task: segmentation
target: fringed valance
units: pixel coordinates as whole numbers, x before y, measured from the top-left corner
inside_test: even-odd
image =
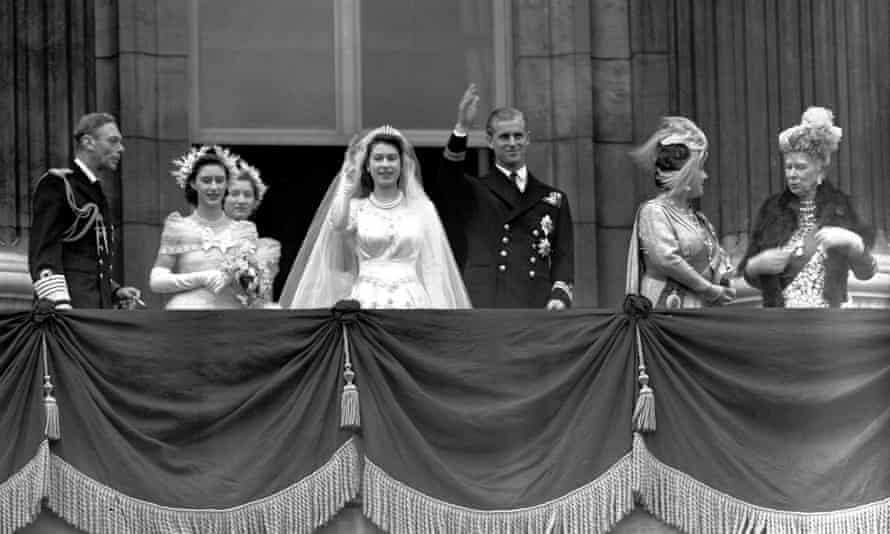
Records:
[[[638,504],[666,522],[692,534],[803,532],[823,533],[890,532],[890,312],[879,310],[840,311],[708,310],[659,313],[633,306],[618,314],[605,311],[364,311],[344,306],[332,311],[137,312],[87,311],[0,314],[0,448],[0,534],[11,533],[33,521],[43,505],[88,534],[112,532],[312,532],[360,497],[365,516],[390,533],[526,532],[606,533]]]

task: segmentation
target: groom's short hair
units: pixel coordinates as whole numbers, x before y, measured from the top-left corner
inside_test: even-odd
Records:
[[[486,123],[486,132],[489,136],[493,135],[496,127],[495,124],[499,122],[514,120],[522,120],[524,126],[527,128],[527,124],[523,112],[515,108],[509,107],[501,107],[493,110],[490,114]]]

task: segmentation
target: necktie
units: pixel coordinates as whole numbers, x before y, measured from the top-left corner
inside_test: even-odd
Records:
[[[522,189],[519,175],[515,171],[510,173],[509,177],[511,181],[517,189],[522,193]]]

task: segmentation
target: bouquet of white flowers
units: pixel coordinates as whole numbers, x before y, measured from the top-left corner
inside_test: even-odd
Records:
[[[222,268],[223,272],[228,276],[235,295],[244,308],[251,307],[266,294],[268,282],[263,274],[263,269],[256,257],[255,250],[249,247],[242,247],[237,249],[232,249],[226,254]]]

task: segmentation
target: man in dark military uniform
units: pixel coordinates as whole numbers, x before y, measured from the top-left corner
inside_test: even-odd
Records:
[[[489,145],[495,154],[496,167],[489,175],[477,178],[464,173],[463,166],[467,145],[467,134],[475,118],[479,99],[475,86],[470,84],[460,103],[457,124],[445,150],[438,175],[425,183],[427,192],[438,206],[474,308],[541,308],[560,310],[572,304],[574,270],[573,229],[568,200],[564,193],[536,179],[526,168],[526,151],[529,144],[529,135],[523,114],[514,108],[498,108],[491,113],[486,127]]]
[[[122,138],[114,117],[105,113],[90,113],[80,119],[74,133],[76,157],[70,169],[52,169],[42,176],[35,185],[29,246],[29,266],[37,299],[49,299],[59,308],[112,308],[116,303],[128,309],[141,302],[141,293],[137,288],[120,286],[112,277],[112,258],[114,230],[110,222],[108,203],[101,186],[102,176],[117,169],[123,149]]]

